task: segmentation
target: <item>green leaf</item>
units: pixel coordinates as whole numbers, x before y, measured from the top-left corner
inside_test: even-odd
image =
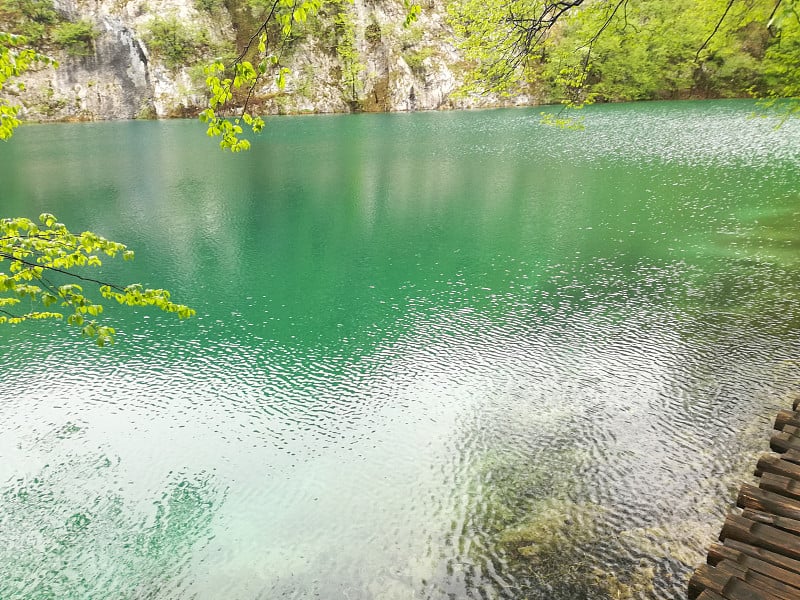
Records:
[[[3,312],[0,324],[18,324],[30,320],[59,320],[63,318],[62,313],[36,309],[37,305],[44,309],[59,304],[69,311],[66,321],[68,325],[80,328],[84,335],[95,338],[100,345],[113,343],[114,329],[87,321],[85,316],[98,317],[103,314],[103,306],[92,299],[93,294],[130,306],[145,306],[176,314],[181,318],[191,317],[195,312],[186,306],[173,302],[167,290],[146,290],[139,284],[131,284],[124,288],[97,280],[83,273],[73,273],[73,269],[99,267],[102,263],[97,253],[102,252],[112,258],[120,254],[125,261],[133,258],[133,253],[122,244],[107,239],[93,232],[86,231],[76,235],[48,212],[39,216],[40,226],[25,218],[12,218],[0,219],[0,256],[8,258],[9,267],[6,273],[0,272],[0,306]],[[54,288],[48,279],[52,275],[67,277],[68,282]],[[28,312],[15,313],[23,298],[34,307]],[[230,130],[236,130],[228,123]],[[0,258],[0,265],[6,259]]]

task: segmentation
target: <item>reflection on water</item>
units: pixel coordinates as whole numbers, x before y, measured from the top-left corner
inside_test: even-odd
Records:
[[[537,110],[276,119],[246,157],[225,157],[190,123],[121,123],[27,128],[0,150],[0,178],[8,185],[2,212],[32,215],[48,209],[74,228],[92,228],[137,249],[137,260],[125,277],[165,286],[198,310],[198,318],[179,323],[145,312],[106,311],[119,322],[120,344],[103,352],[47,327],[0,328],[0,435],[1,537],[12,540],[0,558],[11,597],[25,586],[58,586],[59,597],[82,598],[95,589],[137,590],[131,597],[400,599],[405,598],[673,598],[683,595],[686,578],[718,530],[734,489],[750,472],[775,412],[798,387],[800,273],[796,175],[798,124],[774,133],[768,123],[748,119],[750,103],[725,102],[592,107],[586,133],[540,128]]]

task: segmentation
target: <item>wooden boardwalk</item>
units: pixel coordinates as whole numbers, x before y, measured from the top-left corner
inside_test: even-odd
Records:
[[[800,600],[800,422],[799,399],[794,402],[792,411],[780,411],[775,422],[775,432],[770,440],[771,453],[764,454],[757,463],[756,474],[760,478],[759,487],[747,484],[742,485],[737,500],[737,507],[727,517],[719,537],[721,543],[712,545],[708,553],[707,563],[696,570],[689,582],[688,597],[693,600]]]

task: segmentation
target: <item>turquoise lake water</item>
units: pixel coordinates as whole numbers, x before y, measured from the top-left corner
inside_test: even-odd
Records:
[[[105,316],[120,332],[113,348],[96,349],[65,326],[0,326],[0,598],[112,598],[535,599],[676,598],[717,533],[741,481],[748,479],[777,412],[800,390],[800,123],[752,119],[753,103],[736,101],[595,106],[587,110],[584,132],[542,127],[537,109],[465,112],[273,118],[247,155],[225,156],[194,121],[40,125],[23,127],[0,151],[0,215],[33,217],[50,211],[74,230],[89,229],[127,244],[138,253],[134,263],[103,265],[102,278],[168,288],[198,313],[185,323],[148,310],[124,311],[108,305]]]

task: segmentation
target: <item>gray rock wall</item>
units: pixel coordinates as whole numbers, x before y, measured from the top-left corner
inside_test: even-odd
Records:
[[[236,36],[229,13],[222,8],[212,15],[196,8],[193,0],[56,0],[56,9],[73,20],[86,19],[94,23],[98,35],[89,56],[57,55],[59,69],[45,68],[26,75],[27,90],[13,100],[22,103],[21,117],[30,120],[89,120],[192,116],[204,107],[205,93],[197,64],[170,69],[147,48],[144,32],[154,16],[173,16],[206,34],[209,40],[230,43]],[[353,27],[361,68],[356,100],[343,83],[341,58],[317,36],[308,35],[298,42],[287,63],[291,70],[285,89],[280,91],[272,77],[265,77],[254,96],[254,112],[271,113],[373,111],[402,111],[495,106],[509,101],[483,97],[454,100],[452,95],[461,83],[458,68],[463,63],[446,22],[444,4],[429,0],[416,24],[410,29],[402,28],[406,10],[400,1],[355,0],[354,5],[344,3]],[[512,103],[529,103],[529,98],[521,96]]]

